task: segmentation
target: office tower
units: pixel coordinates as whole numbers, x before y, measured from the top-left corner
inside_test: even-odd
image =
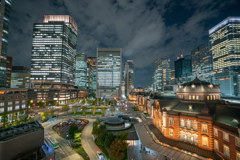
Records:
[[[98,48],[97,51],[97,92],[97,97],[114,98],[120,98],[121,94],[121,90],[122,68],[122,55],[121,48]]]
[[[11,80],[11,88],[29,88],[30,86],[30,71],[31,69],[27,67],[23,66],[14,66],[12,67]]]
[[[33,27],[32,57],[31,58],[31,83],[42,83],[49,82],[53,83],[57,82],[74,84],[75,75],[76,51],[77,39],[77,35],[78,31],[76,23],[72,17],[68,15],[44,15],[42,23],[35,23]]]
[[[9,87],[6,83],[7,79],[7,69],[6,71],[7,55],[8,39],[10,20],[11,4],[11,0],[1,0],[0,3],[0,40],[0,87],[1,87],[5,88],[6,86]]]
[[[76,73],[75,82],[75,86],[80,89],[87,89],[87,80],[88,82],[87,77],[87,58],[85,54],[83,53],[78,53],[76,56]]]
[[[164,86],[170,83],[171,77],[170,63],[170,59],[164,58],[158,58],[155,62],[155,68],[154,79],[153,77],[154,81],[154,92],[162,92],[164,90]]]
[[[221,91],[223,95],[239,95],[240,91],[238,90],[240,89],[239,84],[240,78],[239,74],[240,70],[240,17],[229,17],[224,20],[209,30],[210,50],[212,52],[213,60],[213,65],[214,83],[216,84],[220,84]]]
[[[88,89],[92,94],[93,90],[93,63],[92,59],[88,58],[87,61],[87,85]]]
[[[30,99],[43,102],[50,101],[56,101],[61,104],[67,104],[71,99],[75,99],[82,98],[88,94],[87,91],[83,91],[74,88],[75,78],[76,51],[77,39],[78,28],[76,23],[72,17],[68,15],[44,15],[42,23],[35,23],[33,29],[32,55],[31,60],[31,75],[30,73],[31,86],[32,88],[28,90],[28,94]]]
[[[181,58],[175,61],[175,77],[178,78],[179,78],[189,73],[191,73],[192,70],[191,65],[191,57],[192,56],[188,55],[183,58]]]
[[[203,44],[191,51],[191,56],[192,74],[192,80],[195,79],[196,75],[196,71],[197,71],[197,75],[199,79],[212,83],[212,55],[209,49],[209,42],[207,42]]]
[[[128,96],[129,96],[129,94],[134,88],[134,65],[132,60],[127,60],[127,62],[125,62],[125,69],[124,74],[125,84],[124,82],[125,86],[125,95]]]
[[[7,75],[6,88],[11,88],[11,80],[12,66],[12,57],[8,56],[7,55],[7,60],[6,67]]]
[[[95,57],[87,57],[92,60],[93,64],[93,92],[96,92],[96,72],[97,62],[97,58]]]

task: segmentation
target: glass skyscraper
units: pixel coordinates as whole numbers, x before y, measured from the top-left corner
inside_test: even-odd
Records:
[[[7,84],[7,71],[6,67],[7,61],[7,54],[8,40],[9,30],[10,20],[11,4],[11,0],[1,0],[0,3],[0,40],[0,87],[4,87],[5,88]]]
[[[125,62],[125,69],[124,74],[125,84],[124,82],[125,86],[125,95],[128,96],[129,96],[129,94],[134,88],[134,65],[132,60],[127,60],[127,62]]]
[[[163,58],[158,58],[155,62],[155,70],[153,78],[153,91],[156,92],[162,92],[164,90],[164,86],[170,83],[171,77],[170,60],[171,59]]]
[[[33,27],[32,57],[31,58],[31,83],[42,83],[46,82],[57,83],[65,83],[74,84],[75,78],[76,51],[77,41],[77,35],[78,31],[76,23],[72,17],[68,15],[44,15],[42,23],[35,23]]]
[[[97,85],[96,87],[97,97],[114,98],[119,98],[121,97],[121,93],[122,65],[122,53],[120,48],[98,48],[97,51]]]
[[[239,75],[240,71],[240,17],[229,17],[224,20],[209,30],[210,50],[212,53],[213,59],[213,63],[214,83],[216,84],[220,84],[221,91],[223,95],[239,95],[240,91],[239,90],[239,83],[240,79]]]
[[[96,72],[97,62],[97,58],[95,57],[88,57],[88,59],[91,59],[93,63],[93,92],[96,92]]]
[[[93,87],[93,63],[92,59],[88,58],[87,61],[87,80],[88,78],[87,84],[88,88],[92,93]]]
[[[197,70],[197,75],[200,80],[205,81],[212,83],[212,55],[210,51],[209,44],[209,42],[207,42],[203,44],[191,51],[191,55],[192,73],[192,80],[195,79],[196,73]]]
[[[87,89],[87,80],[88,82],[87,77],[87,58],[85,54],[83,53],[78,53],[76,56],[76,71],[75,82],[75,86],[79,88],[80,89]]]

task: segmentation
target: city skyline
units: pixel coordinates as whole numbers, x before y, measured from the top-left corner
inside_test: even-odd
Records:
[[[190,55],[191,51],[208,40],[208,30],[229,16],[238,16],[240,3],[236,1],[230,1],[226,2],[218,1],[206,1],[202,2],[194,1],[184,1],[178,4],[175,2],[170,1],[154,3],[150,1],[142,2],[104,2],[100,3],[94,1],[90,4],[84,1],[72,3],[68,1],[57,1],[51,2],[45,1],[33,2],[25,0],[12,2],[12,8],[9,40],[8,55],[13,57],[13,65],[25,65],[30,68],[31,49],[32,41],[32,29],[33,23],[41,22],[43,14],[54,14],[58,15],[69,14],[75,19],[79,27],[78,46],[77,51],[81,53],[85,53],[89,56],[96,56],[96,48],[111,48],[118,47],[122,48],[123,62],[129,59],[133,60],[135,68],[135,76],[134,80],[135,87],[142,86],[151,85],[152,81],[152,74],[154,70],[153,64],[156,58],[171,58],[171,69],[173,69],[173,63],[176,59],[176,55],[180,55],[183,51],[183,55]],[[26,4],[22,7],[17,7],[21,4]],[[142,77],[143,74],[147,76]]]

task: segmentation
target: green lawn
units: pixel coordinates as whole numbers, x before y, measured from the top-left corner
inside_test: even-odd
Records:
[[[82,146],[77,146],[79,147],[74,147],[74,150],[80,155],[85,159],[83,160],[89,160],[90,159]]]
[[[90,112],[85,112],[86,115],[92,115],[94,113]],[[101,115],[103,113],[99,112],[95,112],[95,115]],[[75,114],[83,114],[83,112],[76,112]],[[74,113],[70,113],[73,114],[74,115]]]

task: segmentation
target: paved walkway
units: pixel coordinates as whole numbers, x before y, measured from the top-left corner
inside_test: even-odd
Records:
[[[96,160],[98,159],[97,152],[97,151],[101,151],[95,143],[93,139],[92,133],[93,123],[96,120],[94,119],[88,119],[89,121],[89,123],[87,124],[83,130],[81,135],[83,148],[84,148],[90,159],[91,160]]]
[[[159,159],[157,158],[158,156],[161,158],[160,159],[164,157],[165,159],[188,160],[196,160],[199,158],[194,157],[184,153],[171,148],[165,146],[157,143],[154,141],[146,129],[144,125],[149,124],[153,121],[150,119],[149,119],[145,121],[137,124],[135,126],[136,129],[140,140],[141,140],[142,146],[142,152],[148,153],[150,155],[155,156],[155,159]],[[160,156],[159,155],[162,155]]]

